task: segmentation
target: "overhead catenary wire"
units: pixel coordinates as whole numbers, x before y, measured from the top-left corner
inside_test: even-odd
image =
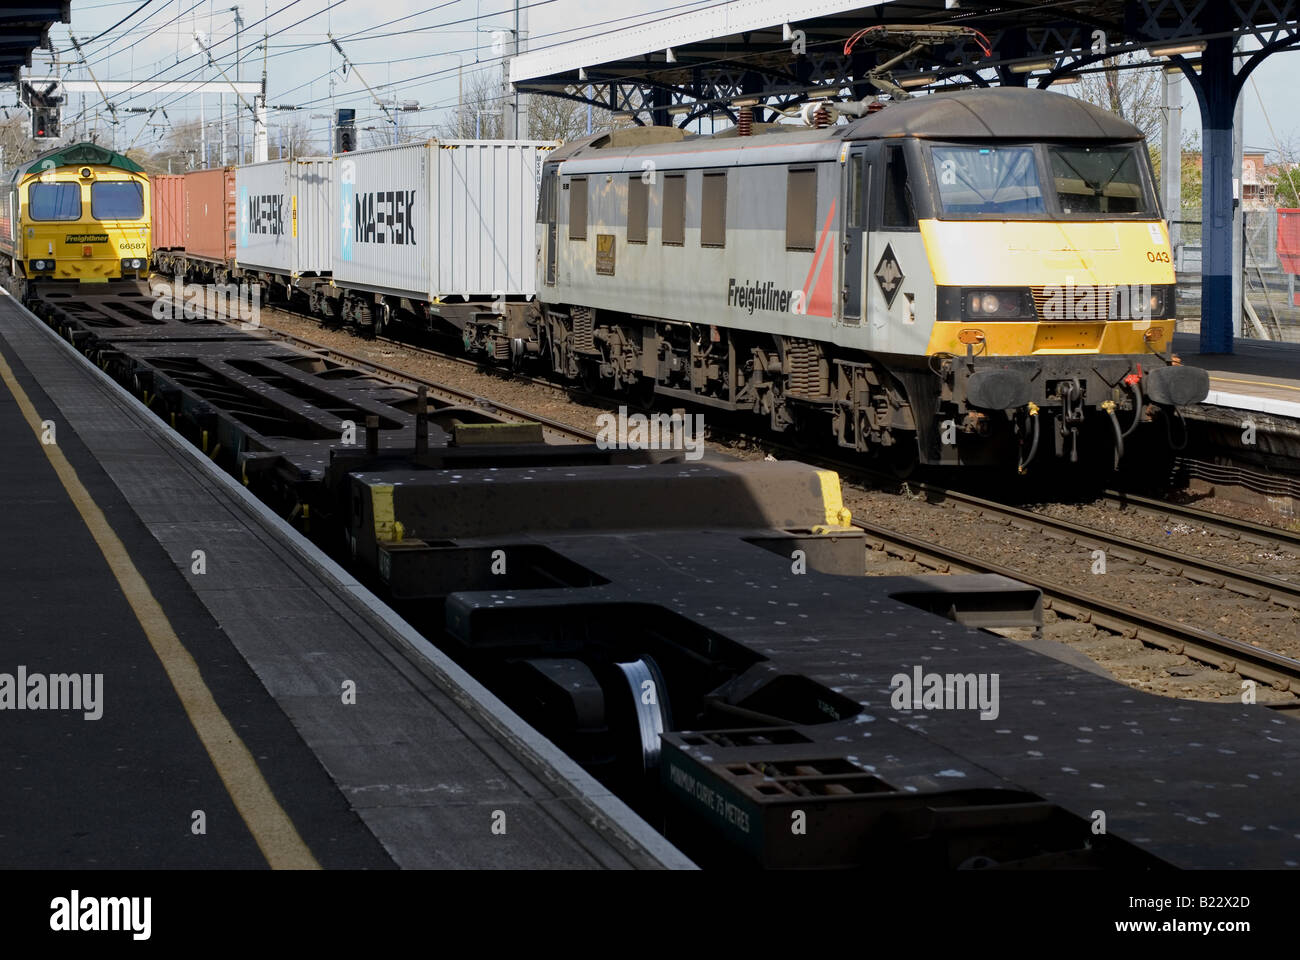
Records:
[[[336,0],[327,7],[279,30],[275,33],[283,32],[311,19],[348,1],[346,0]],[[275,12],[252,24],[248,25],[243,29],[248,30],[261,24],[266,20],[296,5],[302,0],[291,0]],[[133,83],[124,93],[128,93],[132,89],[143,86],[161,78],[161,75],[169,68],[164,68],[147,78]],[[168,82],[172,82],[187,79],[204,68],[205,64],[201,61],[199,66],[191,69],[181,76],[168,78]],[[210,47],[214,49],[229,41],[234,37],[227,37],[212,43]],[[195,53],[179,62],[184,63],[199,54]],[[139,94],[133,94],[128,97],[124,103],[133,99]]]
[[[119,26],[129,20],[142,10],[153,2],[153,0],[144,0],[136,8],[114,24],[102,31],[94,37],[84,42],[89,43],[97,40],[111,32]],[[67,53],[72,52],[72,48],[68,48],[57,52],[62,53]]]
[[[657,16],[692,9],[707,9],[725,5],[725,2],[705,3],[697,1],[688,3],[674,4],[655,10],[609,18],[598,23],[564,27],[545,34],[533,36],[530,51],[549,49],[581,38],[568,36],[580,30],[588,31],[585,36],[592,36],[591,29],[632,21],[643,21]],[[387,34],[376,32],[396,23],[402,23],[449,5],[445,3],[438,6],[399,17],[336,37],[341,42],[363,42],[388,36],[444,29],[451,26],[489,19],[511,12],[507,10],[492,11],[481,16],[453,18],[438,23],[413,26],[408,29]],[[404,78],[386,87],[394,95],[424,87],[456,70],[459,66],[451,66]],[[237,61],[241,63],[260,53],[264,60],[281,57],[328,42],[294,45],[272,52],[264,38],[262,43],[249,47],[246,54]],[[298,105],[303,108],[341,99],[343,103],[355,102],[366,95],[359,91],[350,91],[341,95],[332,91],[329,95],[312,98]],[[346,0],[340,1],[265,36],[268,40],[322,13],[327,13]],[[333,69],[277,95],[283,97],[328,78],[335,71]],[[245,28],[247,30],[264,24],[294,4],[290,3]],[[486,67],[505,58],[505,56],[493,56],[476,61],[477,65]],[[204,64],[200,63],[174,79],[187,79],[204,68]],[[142,91],[138,93],[127,93],[121,103],[131,103],[148,94]],[[164,107],[173,107],[188,95],[180,94],[164,103]],[[523,7],[541,7],[555,0],[535,0]],[[140,86],[159,77],[169,68],[164,68],[135,86]],[[564,38],[540,46],[534,41],[548,37]],[[441,52],[432,56],[471,52],[469,47],[458,50]],[[212,43],[213,50],[233,39],[233,35]],[[437,106],[423,106],[420,112],[443,108],[452,104],[441,104]],[[631,74],[620,81],[635,83],[639,77]],[[423,58],[428,55],[418,57],[404,58],[400,61],[384,61],[390,63]],[[184,64],[193,57],[185,57],[175,65]],[[363,62],[353,59],[352,64]],[[647,71],[647,77],[654,71]]]
[[[583,25],[587,28],[605,26],[639,18],[643,20],[667,12],[676,11],[685,8],[702,8],[699,0],[694,2],[678,4],[658,10],[620,17],[610,18],[597,24]],[[392,86],[395,91],[408,88],[412,82],[422,80],[427,81],[432,78],[444,75],[457,68],[451,67],[440,70],[432,71],[424,75],[406,79]],[[361,30],[355,31],[351,34],[339,36],[339,40],[363,41],[377,38],[372,32],[375,28],[366,28]],[[472,22],[479,18],[473,17],[463,17],[421,27],[419,31],[438,29],[450,25]],[[566,27],[540,36],[561,36],[584,28]],[[327,77],[334,71],[331,70],[312,80],[288,91],[293,92]],[[309,17],[274,32],[269,36],[275,36],[311,18]],[[165,106],[172,106],[188,95],[182,94],[166,102]],[[503,57],[491,57],[478,62],[484,65],[490,64],[505,58]],[[185,79],[203,67],[201,65],[176,78],[171,79]],[[256,55],[259,48],[251,48],[240,62]],[[552,46],[556,46],[569,41],[565,40],[539,47],[535,46],[531,49],[546,49]],[[535,2],[526,6],[541,6],[556,0],[535,0]],[[504,9],[496,12],[485,14],[486,18],[490,18],[510,12]],[[308,102],[312,104],[319,103],[331,99],[330,97],[322,97]],[[277,14],[271,14],[249,27],[264,23]],[[144,94],[130,94],[123,103],[129,102]],[[214,49],[220,43],[228,42],[232,38],[227,37],[213,44]],[[334,4],[322,11],[310,16],[315,16],[328,11],[339,4]],[[705,8],[723,5],[724,0],[709,4]],[[137,86],[156,78],[157,74],[145,81],[141,81]],[[360,92],[344,96],[361,96]],[[396,18],[396,20],[410,19],[410,15],[402,18]],[[272,57],[286,54],[268,54]],[[275,13],[278,13],[287,8],[283,7]],[[468,47],[464,50],[458,52],[468,52]],[[420,11],[425,14],[430,11]],[[450,4],[443,4],[439,6],[446,6]],[[389,24],[397,21],[388,21]],[[339,0],[340,4],[344,0]]]

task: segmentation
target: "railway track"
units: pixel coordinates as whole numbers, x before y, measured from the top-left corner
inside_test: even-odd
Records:
[[[1300,480],[1290,477],[1264,473],[1244,467],[1217,464],[1181,457],[1176,463],[1191,476],[1211,482],[1232,484],[1264,495],[1280,497],[1287,496],[1300,498]],[[1166,513],[1224,531],[1226,536],[1235,532],[1241,539],[1262,544],[1294,544],[1300,548],[1300,536],[1283,529],[1242,521],[1234,526],[1232,518],[1206,511],[1174,504],[1163,504]],[[372,338],[413,352],[482,371],[484,363],[457,353],[416,344],[394,337],[381,335]],[[1110,500],[1146,511],[1160,506],[1164,502],[1109,489],[1104,495]],[[547,378],[511,371],[512,378],[562,393],[571,393],[574,387]],[[771,446],[771,440],[746,437]],[[1257,539],[1274,531],[1273,539]],[[610,403],[614,398],[592,397]],[[291,316],[302,320],[302,315],[290,312]],[[282,307],[270,309],[283,312]],[[861,473],[864,468],[853,466]]]
[[[940,494],[960,508],[984,517],[1002,521],[1025,529],[1046,531],[1063,540],[1099,548],[1120,559],[1219,589],[1226,589],[1242,595],[1300,610],[1300,583],[1198,558],[1184,553],[1145,543],[1135,543],[1102,530],[956,491],[946,490]],[[1232,524],[1224,524],[1224,530],[1232,530]],[[1274,544],[1280,546],[1285,541],[1279,538]],[[1300,549],[1299,540],[1291,545]]]
[[[1109,631],[1133,638],[1149,646],[1160,648],[1286,691],[1300,692],[1300,660],[1295,659],[1129,606],[1113,603],[1100,595],[1060,586],[1049,578],[991,562],[945,546],[926,542],[875,523],[854,519],[853,523],[875,541],[874,546],[908,562],[919,563],[940,572],[969,572],[996,573],[1035,586],[1043,592],[1045,608],[1072,619],[1090,623]]]
[[[259,327],[261,334],[312,352],[326,359],[356,367],[391,382],[426,386],[430,397],[439,398],[448,402],[485,407],[508,415],[542,424],[544,437],[550,442],[592,442],[595,435],[571,427],[557,420],[494,401],[472,392],[427,379],[371,359],[362,357],[307,338],[270,327]],[[394,341],[403,347],[429,353],[444,359],[454,359],[443,354]],[[478,365],[462,358],[462,362],[472,366]],[[239,326],[239,321],[226,321],[233,326]]]
[[[997,564],[942,545],[922,541],[881,524],[855,519],[854,524],[868,534],[874,548],[942,572],[962,571],[996,573],[1027,583],[1043,591],[1045,607],[1067,618],[1078,620],[1284,691],[1300,693],[1300,660],[1113,601],[1096,594],[1065,587],[1044,576]],[[1300,584],[1115,537],[1103,531],[930,484],[910,485],[935,499],[948,499],[964,510],[1104,549],[1125,560],[1222,590],[1300,610]],[[395,382],[425,385],[432,395],[459,402],[490,406],[507,414],[541,422],[547,435],[569,442],[591,442],[595,436],[554,420],[483,398],[273,327],[262,327],[264,333],[336,361],[365,369]],[[1300,538],[1283,530],[1117,491],[1106,491],[1107,499],[1118,507],[1202,524],[1225,536],[1267,546],[1300,548]],[[394,346],[479,369],[476,361],[392,339]],[[863,466],[813,457],[849,475],[883,477]],[[524,378],[552,389],[566,389],[542,378]],[[1280,709],[1300,709],[1300,701],[1278,705]],[[773,449],[770,439],[745,438]],[[807,460],[809,451],[783,451]]]
[[[1105,490],[1102,496],[1118,510],[1129,510],[1166,519],[1198,524],[1213,531],[1217,535],[1274,549],[1287,548],[1300,552],[1300,534],[1277,527],[1244,520],[1183,504],[1176,504],[1118,490]]]
[[[1100,595],[1063,586],[1044,575],[988,561],[966,552],[914,537],[883,524],[855,518],[853,524],[867,533],[875,549],[940,572],[996,573],[1035,586],[1044,593],[1044,608],[1103,629],[1282,690],[1300,695],[1300,660],[1108,599]],[[1144,543],[1121,539],[1098,529],[1047,516],[935,484],[911,481],[908,488],[936,502],[947,500],[961,509],[1032,531],[1037,529],[1063,540],[1094,545],[1120,559],[1209,586],[1292,609],[1300,609],[1300,583],[1210,561]],[[1273,548],[1289,548],[1300,554],[1300,537],[1277,528],[1116,491],[1106,491],[1107,501],[1155,515],[1203,524],[1224,536]],[[845,475],[894,486],[898,479],[868,468],[786,447],[786,455],[814,460]],[[1279,703],[1278,709],[1300,711],[1300,701]],[[770,440],[745,437],[772,449]]]

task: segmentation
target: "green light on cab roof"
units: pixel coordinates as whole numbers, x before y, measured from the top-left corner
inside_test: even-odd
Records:
[[[982,148],[979,150],[980,154],[987,154],[991,153],[991,149],[987,148]]]

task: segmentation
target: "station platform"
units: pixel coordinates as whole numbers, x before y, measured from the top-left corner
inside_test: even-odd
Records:
[[[1237,338],[1231,355],[1204,355],[1199,352],[1199,335],[1184,332],[1174,336],[1174,349],[1184,364],[1200,367],[1210,372],[1210,393],[1204,404],[1214,406],[1261,413],[1276,417],[1300,419],[1300,344]]]
[[[427,641],[10,297],[0,291],[0,497],[4,518],[0,549],[0,592],[5,617],[0,656],[0,865],[11,868],[684,868],[693,864],[623,804]]]

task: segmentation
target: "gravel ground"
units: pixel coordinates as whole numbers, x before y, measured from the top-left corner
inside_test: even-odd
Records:
[[[845,481],[845,502],[857,517],[878,519],[892,528],[937,544],[955,544],[968,553],[1017,569],[1037,571],[1050,564],[1061,583],[1277,651],[1300,658],[1300,613],[1188,581],[1110,557],[1104,575],[1093,574],[1091,550],[960,511],[898,494],[876,491]],[[367,341],[343,331],[330,331],[296,314],[267,309],[262,324],[431,380],[471,391],[495,402],[526,410],[593,433],[598,415],[610,407],[557,389],[484,371],[387,341]],[[1156,694],[1206,700],[1237,699],[1241,694],[1241,677],[1076,621],[1046,611],[1044,635],[1085,653],[1122,682]],[[1038,508],[1044,513],[1148,543],[1290,579],[1300,579],[1300,556],[1240,543],[1200,528],[1094,504],[1054,504]],[[864,569],[868,575],[931,574],[930,569],[869,550]],[[761,443],[738,439],[720,447],[741,459],[762,459],[767,455]],[[1259,687],[1258,700],[1294,700],[1294,695]],[[1263,514],[1226,500],[1225,514]],[[1028,639],[1024,631],[997,631],[1013,639]],[[1279,518],[1250,515],[1259,522],[1276,522]],[[1196,505],[1215,510],[1215,504],[1202,499]]]
[[[1108,560],[1105,574],[1093,574],[1091,550],[975,516],[971,513],[900,496],[850,486],[845,489],[846,504],[859,518],[878,518],[883,525],[933,543],[955,546],[971,555],[1030,573],[1051,565],[1056,582],[1228,636],[1291,655],[1300,655],[1300,613],[1134,566],[1114,558]],[[1241,695],[1241,677],[1085,623],[1060,616],[1049,610],[1045,612],[1044,636],[1077,649],[1093,659],[1117,679],[1136,688],[1161,695],[1206,700],[1238,699]],[[927,567],[873,552],[868,555],[868,573],[887,575],[932,573]],[[1259,702],[1295,700],[1294,695],[1262,686],[1255,691]],[[1026,631],[999,630],[1012,639],[1029,639]],[[1155,519],[1132,515],[1126,518],[1159,523]]]
[[[1137,543],[1147,543],[1199,558],[1228,564],[1258,573],[1300,583],[1300,552],[1285,547],[1276,549],[1237,540],[1196,523],[1173,518],[1168,522],[1161,518],[1134,511],[1121,510],[1103,503],[1075,505],[1056,504],[1039,507],[1036,511],[1052,517],[1095,528]]]
[[[553,419],[572,427],[594,433],[597,429],[596,416],[608,409],[607,405],[585,401],[563,390],[505,376],[432,355],[386,340],[367,340],[344,331],[323,329],[316,321],[280,310],[262,309],[262,326],[299,336],[317,343],[448,386],[471,391],[496,403],[529,411],[537,415]]]
[[[1260,495],[1247,493],[1242,495],[1256,502],[1247,502],[1237,498],[1218,494],[1215,486],[1199,480],[1192,480],[1187,489],[1169,498],[1171,502],[1192,506],[1229,517],[1276,527],[1294,533],[1300,533],[1300,520],[1284,509],[1288,504],[1275,504],[1276,509],[1268,507],[1269,499]]]

